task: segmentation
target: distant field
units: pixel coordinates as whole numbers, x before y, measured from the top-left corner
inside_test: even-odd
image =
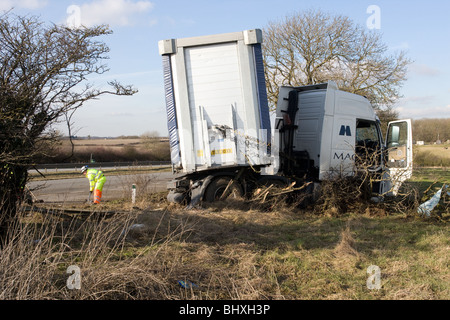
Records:
[[[122,148],[128,146],[134,147],[138,149],[151,149],[157,146],[166,144],[166,142],[168,146],[168,142],[166,138],[157,138],[147,139],[137,138],[133,139],[115,138],[110,139],[104,138],[106,139],[78,139],[72,141],[76,149],[88,149],[94,147]],[[65,140],[62,145],[66,147],[71,145],[69,140]]]
[[[450,147],[449,143],[444,145],[428,145],[420,146],[414,145],[414,161],[415,165],[422,166],[437,166],[450,167]]]
[[[416,150],[420,152],[425,152],[442,157],[446,159],[450,159],[450,144],[444,144],[440,145],[431,145],[415,146]]]
[[[106,139],[77,139],[73,140],[73,143],[78,146],[82,146],[101,145],[127,145],[132,144],[130,145],[140,144],[142,143],[142,139],[122,139],[118,138],[110,139],[104,138]]]
[[[74,155],[70,157],[72,147],[70,140],[63,140],[60,145],[50,157],[42,160],[41,162],[88,162],[92,159],[97,162],[135,161],[165,161],[170,159],[169,143],[167,138],[133,138],[133,139],[119,138],[105,139],[76,139],[72,140],[74,147]]]

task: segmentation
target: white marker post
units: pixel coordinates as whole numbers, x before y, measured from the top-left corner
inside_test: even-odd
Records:
[[[136,196],[136,186],[134,183],[132,186],[132,202],[133,206],[135,204]]]

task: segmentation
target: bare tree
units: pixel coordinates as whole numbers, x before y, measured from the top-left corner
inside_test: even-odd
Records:
[[[411,61],[406,58],[405,52],[401,52],[395,55],[387,55],[388,47],[381,42],[381,35],[354,24],[349,18],[341,15],[332,16],[321,11],[309,11],[304,13],[297,13],[287,17],[283,21],[269,23],[264,30],[264,40],[263,49],[269,103],[273,108],[276,104],[280,85],[300,86],[321,83],[330,80],[334,80],[342,90],[366,96],[376,108],[392,111],[392,106],[400,96],[399,89],[406,79],[407,66]]]
[[[17,207],[21,200],[28,177],[27,172],[36,156],[46,152],[45,142],[54,140],[58,134],[51,130],[51,125],[71,114],[88,100],[95,99],[104,94],[131,95],[137,91],[130,86],[123,86],[115,81],[109,82],[111,89],[97,89],[86,80],[89,75],[107,73],[108,67],[101,62],[106,59],[109,48],[97,38],[112,33],[107,26],[71,29],[64,26],[46,24],[35,17],[19,16],[8,12],[0,16],[0,184],[0,240],[5,240],[8,227],[16,218]]]
[[[450,139],[450,117],[445,119],[421,119],[413,121],[413,128],[414,132],[415,140],[422,141],[429,143],[433,143],[439,140],[444,143]]]

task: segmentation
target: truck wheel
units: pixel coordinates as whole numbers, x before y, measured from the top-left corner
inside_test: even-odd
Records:
[[[210,183],[205,191],[204,198],[204,202],[212,202],[220,200],[225,200],[225,199],[242,197],[243,193],[242,188],[239,183],[232,181],[232,179],[227,177],[221,177],[214,180]],[[225,190],[226,190],[226,194],[224,195]]]
[[[185,193],[177,192],[173,190],[170,190],[167,196],[167,200],[172,203],[175,203],[180,204],[187,200],[187,197]]]

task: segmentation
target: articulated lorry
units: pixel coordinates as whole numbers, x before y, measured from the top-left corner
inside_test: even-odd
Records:
[[[239,32],[188,38],[163,40],[158,43],[163,62],[164,84],[172,166],[173,172],[178,174],[168,185],[168,198],[171,202],[196,204],[200,201],[210,202],[232,195],[246,195],[259,186],[268,184],[320,186],[321,181],[337,176],[353,176],[362,170],[369,171],[373,182],[371,187],[374,195],[395,194],[402,182],[412,175],[412,136],[410,119],[389,123],[386,140],[383,139],[379,120],[369,101],[364,97],[339,90],[334,82],[298,87],[281,86],[275,113],[269,111],[262,54],[262,32],[258,29]]]

